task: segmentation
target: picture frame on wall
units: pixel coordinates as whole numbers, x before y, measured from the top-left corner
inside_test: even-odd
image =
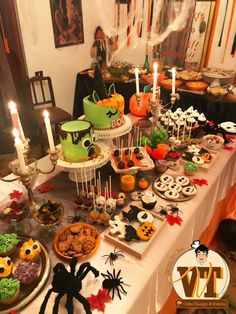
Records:
[[[83,19],[82,14],[82,5],[81,0],[50,0],[50,4],[53,28],[55,47],[58,48],[73,45],[84,43]]]

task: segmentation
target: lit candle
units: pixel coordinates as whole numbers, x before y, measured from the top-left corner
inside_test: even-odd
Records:
[[[18,130],[20,138],[21,138],[24,143],[25,141],[25,137],[24,133],[19,116],[16,106],[16,104],[12,101],[10,101],[8,105],[9,106],[12,122],[14,128]]]
[[[43,115],[44,115],[44,119],[47,135],[49,144],[49,148],[51,151],[55,151],[55,147],[53,138],[51,126],[50,121],[49,114],[47,110],[44,110]]]
[[[136,87],[136,95],[140,96],[139,95],[139,69],[137,68],[135,68],[135,73]]]
[[[155,101],[156,97],[157,80],[158,75],[157,71],[158,65],[157,63],[154,63],[153,67],[154,71],[153,76],[153,91],[152,100]]]
[[[18,130],[15,127],[13,130],[13,133],[15,145],[17,156],[19,163],[19,165],[21,173],[27,173],[27,168],[25,163],[24,154],[24,145],[21,139],[20,139]]]
[[[175,85],[176,73],[176,69],[174,68],[172,68],[172,94],[175,94]]]

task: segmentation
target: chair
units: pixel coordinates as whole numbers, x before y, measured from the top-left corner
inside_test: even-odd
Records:
[[[29,114],[37,127],[37,132],[40,138],[42,151],[42,154],[44,154],[43,133],[42,131],[44,126],[43,112],[46,108],[49,113],[51,124],[55,126],[55,130],[58,135],[58,127],[60,123],[64,121],[71,120],[71,114],[60,108],[56,107],[56,104],[53,89],[51,78],[48,76],[43,76],[43,71],[36,71],[34,77],[29,78],[29,81],[31,89],[32,101],[34,108],[34,110]]]

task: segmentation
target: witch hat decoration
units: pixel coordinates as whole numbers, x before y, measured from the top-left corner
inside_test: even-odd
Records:
[[[98,63],[95,63],[94,67],[94,89],[97,93],[97,96],[98,94],[100,100],[106,99],[110,98],[109,97],[105,84],[105,83],[102,77],[102,76]]]

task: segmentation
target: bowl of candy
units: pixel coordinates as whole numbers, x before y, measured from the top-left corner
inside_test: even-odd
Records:
[[[43,226],[54,226],[59,223],[59,222],[62,218],[64,214],[64,210],[62,205],[61,203],[56,201],[57,200],[48,200],[47,202],[42,204],[40,208],[35,209],[33,213],[33,216],[38,223]]]
[[[222,146],[224,142],[224,141],[223,137],[217,135],[211,134],[207,134],[209,135],[205,135],[202,139],[202,143],[205,148],[215,150],[219,150]]]

